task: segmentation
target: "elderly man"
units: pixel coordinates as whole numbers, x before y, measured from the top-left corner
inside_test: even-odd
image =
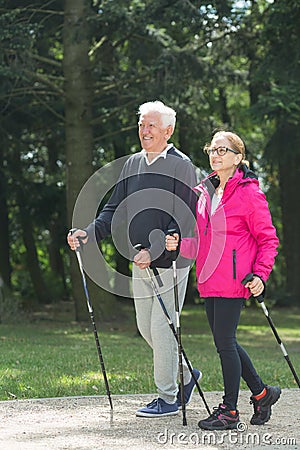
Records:
[[[172,263],[171,254],[165,250],[165,235],[170,228],[185,236],[193,227],[193,223],[196,199],[192,189],[196,184],[195,170],[189,158],[168,142],[174,131],[176,120],[176,111],[159,101],[143,103],[138,110],[139,119],[138,123],[141,151],[129,157],[124,166],[120,177],[109,200],[93,223],[83,230],[77,230],[74,234],[69,233],[67,238],[72,251],[79,246],[78,236],[85,243],[94,236],[98,243],[111,233],[113,217],[118,208],[126,212],[126,230],[131,248],[139,244],[139,250],[133,258],[132,282],[137,325],[141,334],[153,351],[154,379],[159,397],[135,413],[138,417],[157,417],[177,414],[181,404],[180,388],[177,383],[178,369],[178,352],[176,341],[154,292],[148,274],[152,272],[155,283],[159,278],[164,286],[158,288],[171,319],[175,324]],[[183,307],[190,262],[182,257],[177,257],[179,308]],[[195,379],[200,380],[202,373],[198,370],[193,368],[193,378],[184,360],[183,362],[184,395],[187,405],[190,401],[195,385]]]

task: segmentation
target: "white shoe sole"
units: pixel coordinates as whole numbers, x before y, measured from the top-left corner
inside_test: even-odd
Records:
[[[176,411],[159,414],[142,412],[138,411],[136,412],[136,416],[139,417],[153,418],[157,418],[169,416],[176,415],[180,412],[178,410]]]

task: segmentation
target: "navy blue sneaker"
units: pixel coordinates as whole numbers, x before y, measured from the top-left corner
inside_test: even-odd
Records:
[[[178,406],[176,402],[174,404],[170,404],[166,402],[162,399],[160,398],[156,398],[158,399],[155,399],[145,407],[144,407],[140,409],[136,412],[136,416],[141,417],[152,417],[150,418],[169,416],[178,414]]]
[[[184,385],[185,405],[188,405],[191,401],[194,390],[196,386],[196,381],[195,383],[194,376],[198,383],[200,381],[202,377],[202,373],[198,370],[194,368],[193,370],[194,378],[192,375],[191,380],[188,384]],[[181,409],[182,405],[181,404],[181,387],[179,384],[179,387],[177,395],[177,404],[179,409]]]

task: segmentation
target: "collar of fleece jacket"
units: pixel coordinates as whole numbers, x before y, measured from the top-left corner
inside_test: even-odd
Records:
[[[235,188],[237,184],[244,183],[254,182],[254,183],[258,184],[258,177],[253,171],[248,168],[246,164],[242,164],[236,171],[233,176],[228,181],[226,185],[226,195],[230,195],[230,194]],[[198,186],[194,188],[198,195],[208,192],[211,198],[219,184],[219,178],[215,171],[213,172],[205,178]]]

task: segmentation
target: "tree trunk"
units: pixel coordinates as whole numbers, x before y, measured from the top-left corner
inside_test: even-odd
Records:
[[[6,195],[7,191],[6,186],[6,178],[4,173],[3,158],[4,160],[3,150],[6,144],[2,143],[0,147],[0,275],[3,281],[6,286],[10,287],[11,283],[11,267],[10,263],[9,240],[9,225],[8,214],[7,199]]]
[[[298,190],[297,187],[299,183],[300,175],[300,153],[294,150],[300,148],[300,135],[298,126],[286,123],[279,128],[273,138],[271,143],[273,152],[278,155],[279,167],[280,192],[281,196],[282,224],[283,237],[282,248],[286,265],[286,298],[281,302],[284,304],[293,304],[298,305],[300,298],[300,279],[299,275],[300,267],[300,237],[299,230],[300,216]]]
[[[57,204],[57,208],[52,214],[49,220],[49,225],[50,241],[48,249],[49,255],[49,262],[51,270],[57,277],[57,279],[61,286],[62,298],[68,298],[66,279],[66,276],[63,257],[61,249],[62,249],[66,242],[65,237],[65,227],[66,219],[65,214],[62,215],[62,211],[65,212],[65,199],[63,205],[61,206]],[[49,161],[48,170],[49,176],[58,178],[58,170],[57,160],[59,159],[60,147],[57,141],[57,136],[54,135],[47,140],[48,156],[48,163]]]
[[[23,234],[23,238],[26,249],[27,264],[31,279],[37,299],[38,303],[44,304],[51,303],[52,299],[48,296],[48,289],[46,288],[39,264],[35,243],[33,235],[32,224],[27,212],[26,209],[20,208],[20,212],[22,217],[20,221],[22,226]]]
[[[230,126],[231,126],[231,118],[228,109],[226,91],[227,90],[221,87],[219,89],[219,94],[220,100],[219,98],[220,111],[221,119],[224,125],[225,123],[227,127]]]
[[[88,17],[90,12],[89,3],[84,0],[65,0],[64,21],[64,60],[63,64],[65,79],[65,127],[66,149],[67,183],[67,209],[69,226],[72,227],[72,212],[79,192],[92,173],[93,137],[91,122],[92,112],[92,88],[90,62],[88,57],[89,45],[89,26]],[[79,321],[87,319],[86,305],[83,301],[84,296],[81,279],[77,266],[75,254],[71,256],[71,274],[73,298],[75,303],[75,318]],[[102,312],[106,317],[114,308],[113,301],[114,297],[101,289],[97,293],[97,297],[100,298]]]
[[[19,210],[19,222],[21,227],[23,240],[26,250],[26,257],[28,270],[35,293],[35,298],[30,302],[33,306],[36,301],[42,304],[46,304],[51,302],[51,298],[49,297],[48,290],[44,281],[34,237],[32,214],[27,196],[27,193],[25,189],[26,183],[23,178],[21,160],[19,151],[17,147],[15,147],[13,158],[14,169],[13,173],[16,198],[16,202]]]
[[[37,250],[35,245],[34,236],[30,212],[28,211],[26,197],[22,188],[22,185],[17,186],[17,200],[19,208],[20,214],[20,222],[22,229],[23,239],[26,250],[27,265],[38,303],[46,304],[51,302],[42,274],[38,258]]]
[[[61,253],[60,236],[60,232],[61,224],[53,218],[49,224],[50,242],[48,250],[49,254],[49,263],[52,271],[57,277],[61,285],[62,289],[63,297],[66,298],[67,296],[67,291],[65,271],[62,254]]]

